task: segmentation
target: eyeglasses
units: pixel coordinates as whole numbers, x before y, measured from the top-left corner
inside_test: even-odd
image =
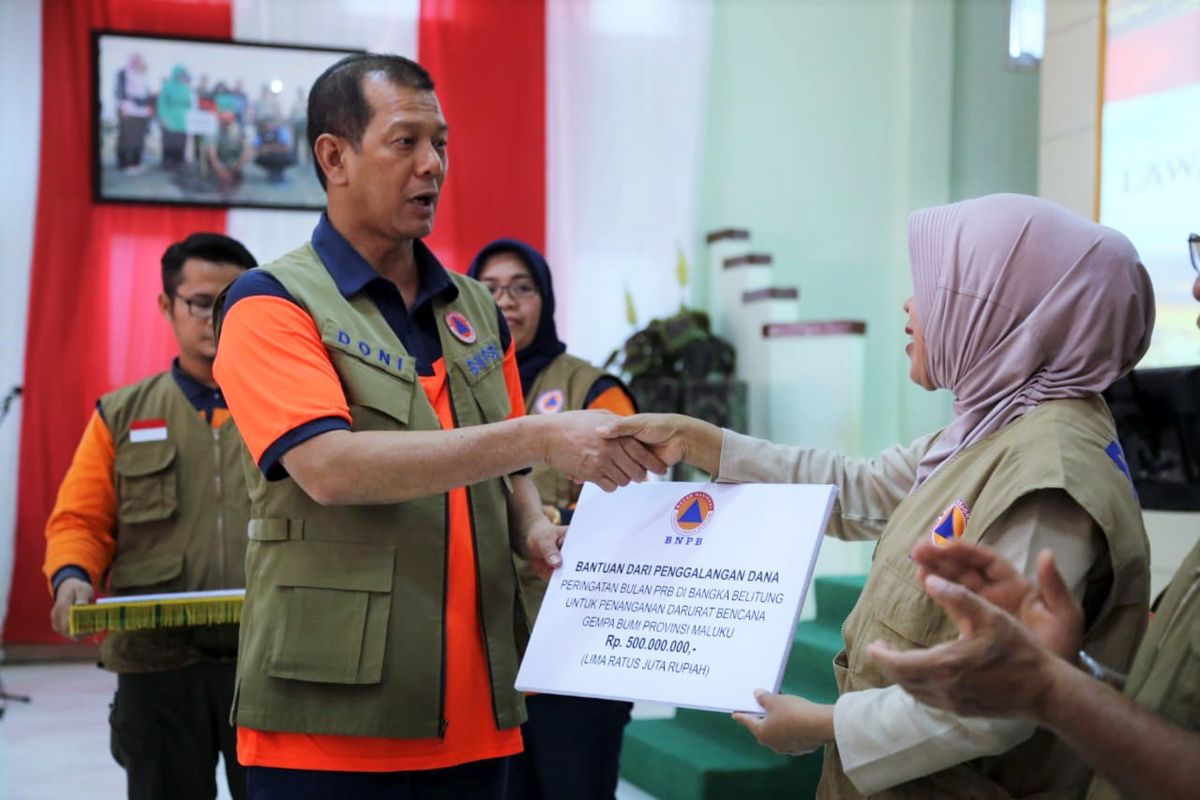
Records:
[[[1193,268],[1196,272],[1200,273],[1200,234],[1193,233],[1188,237],[1191,261]]]
[[[484,281],[495,302],[499,302],[503,294],[507,293],[512,300],[519,303],[526,301],[539,294],[536,285],[528,281],[514,281],[508,285]]]
[[[199,319],[210,319],[213,317],[215,298],[207,295],[197,295],[190,298],[178,294],[172,295],[185,303],[189,316]]]

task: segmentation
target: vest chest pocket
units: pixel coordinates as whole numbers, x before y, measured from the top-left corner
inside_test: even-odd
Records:
[[[280,548],[271,599],[263,607],[264,627],[274,633],[265,672],[272,677],[319,683],[372,685],[381,682],[393,580],[394,548],[390,546],[301,541],[268,544],[273,548]]]
[[[939,643],[945,639],[944,631],[949,622],[944,613],[924,592],[917,580],[914,569],[912,576],[906,576],[888,564],[879,569],[880,586],[877,594],[875,621],[883,630],[885,637],[894,642],[905,642],[926,647]],[[859,644],[862,648],[878,636],[868,635]]]
[[[183,571],[184,556],[180,553],[167,553],[123,558],[119,552],[110,572],[110,586],[114,594],[126,594],[143,593],[151,589],[165,591],[173,588]]]
[[[506,420],[512,412],[507,384],[504,378],[504,371],[499,363],[493,364],[475,375],[460,363],[459,370],[465,377],[485,423],[492,423]]]
[[[355,358],[339,353],[333,359],[351,407],[354,430],[395,429],[395,424],[373,418],[376,412],[404,425],[409,423],[414,387],[413,379],[408,375],[385,373],[382,369],[363,363]],[[366,414],[361,409],[370,409]]]
[[[121,448],[115,459],[116,486],[118,499],[118,519],[124,523],[141,523],[167,519],[177,511],[177,487],[176,446],[171,441],[131,444]]]

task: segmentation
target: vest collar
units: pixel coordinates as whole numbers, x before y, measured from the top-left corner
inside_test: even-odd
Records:
[[[172,362],[171,373],[173,379],[193,407],[201,411],[210,410],[214,408],[226,408],[226,402],[220,389],[206,386],[182,370],[179,359],[175,358]]]
[[[377,282],[394,288],[393,284],[381,276],[375,270],[333,226],[326,213],[322,214],[311,238],[312,247],[330,274],[343,297],[349,298]],[[420,280],[420,288],[410,313],[438,295],[449,303],[457,297],[458,289],[431,250],[420,240],[414,240],[414,254]]]

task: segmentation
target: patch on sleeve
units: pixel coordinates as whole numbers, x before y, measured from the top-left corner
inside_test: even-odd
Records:
[[[1137,492],[1126,458],[1120,445],[1116,440],[1112,440],[1105,449],[1106,454],[1126,478],[1128,480],[1135,499],[1139,498]]]

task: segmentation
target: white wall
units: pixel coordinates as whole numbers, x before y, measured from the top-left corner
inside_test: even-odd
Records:
[[[546,8],[547,256],[555,277],[558,331],[573,353],[599,364],[632,333],[625,316],[624,293],[627,287],[635,302],[639,324],[677,312],[683,298],[676,279],[677,247],[690,248],[697,228],[700,165],[709,72],[711,0],[657,0],[653,3],[620,3],[607,0],[549,1]],[[703,253],[689,252],[693,275],[699,272]]]
[[[1101,0],[1051,0],[1047,4],[1045,55],[1041,67],[1041,106],[1039,144],[1039,194],[1089,218],[1096,218],[1097,151],[1101,52]]]
[[[366,2],[351,0],[339,2],[296,2],[292,0],[232,0],[233,39],[272,43],[342,47],[394,53],[411,57],[416,56],[419,0],[391,0],[387,2]],[[319,212],[230,209],[226,233],[244,243],[261,263],[269,262],[307,241],[319,217]]]
[[[0,107],[6,111],[0,132],[0,192],[0,239],[5,259],[0,306],[0,398],[13,386],[22,382],[40,146],[41,2],[0,1],[0,29],[3,33],[3,45],[0,49],[0,74],[10,77],[0,82]],[[15,549],[16,497],[21,403],[17,401],[0,427],[0,629],[6,617]]]
[[[1045,57],[1041,69],[1041,98],[1039,194],[1089,218],[1097,216],[1098,179],[1097,156],[1099,116],[1103,14],[1100,0],[1050,0],[1047,5]],[[1200,513],[1146,511],[1144,517],[1151,548],[1151,590],[1154,597],[1164,588],[1188,551],[1200,537]]]

